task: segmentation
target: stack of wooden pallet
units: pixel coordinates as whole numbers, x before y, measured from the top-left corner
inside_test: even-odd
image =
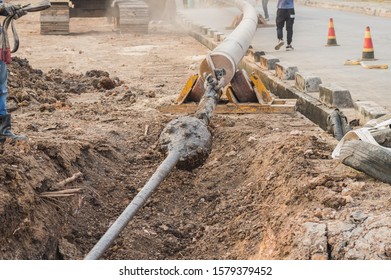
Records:
[[[69,34],[69,7],[68,2],[52,2],[50,8],[45,10],[41,12],[40,18],[41,26],[41,34],[46,35],[62,35]]]
[[[119,17],[117,20],[117,24],[121,31],[126,31],[138,33],[148,33],[149,16],[149,12],[148,5],[144,1],[132,0],[128,0],[126,1],[117,1],[119,12]]]

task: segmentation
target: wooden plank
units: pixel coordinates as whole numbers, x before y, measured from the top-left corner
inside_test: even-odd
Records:
[[[68,35],[69,33],[70,32],[66,32],[56,31],[48,33],[43,33],[42,30],[40,34],[45,35]]]
[[[69,16],[59,16],[55,15],[57,16],[41,16],[40,21],[43,22],[68,22],[69,20]]]
[[[219,114],[249,114],[272,113],[293,113],[295,110],[295,106],[292,104],[285,104],[267,105],[252,103],[245,104],[218,104],[215,109],[214,113]],[[198,108],[198,104],[193,103],[191,104],[180,104],[182,105],[174,104],[170,105],[162,106],[157,109],[163,113],[172,113],[176,114],[195,113]]]
[[[118,2],[119,14],[119,23],[121,30],[148,33],[149,16],[149,12],[148,7],[144,1],[131,1],[127,2]]]
[[[69,7],[68,2],[53,2],[51,7],[49,9],[45,10],[40,13],[40,30],[41,28],[40,34],[47,35],[64,35],[69,34]]]

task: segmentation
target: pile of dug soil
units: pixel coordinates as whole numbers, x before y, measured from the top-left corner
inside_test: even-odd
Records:
[[[111,78],[108,72],[97,70],[88,71],[84,74],[75,74],[65,73],[60,69],[54,69],[45,74],[43,71],[32,68],[27,59],[15,57],[9,67],[9,78],[8,82],[9,90],[9,102],[8,107],[11,112],[17,109],[21,106],[35,105],[40,106],[41,110],[55,110],[56,106],[66,106],[68,99],[67,94],[71,93],[80,94],[90,91],[104,91],[113,89],[123,84],[117,77]]]

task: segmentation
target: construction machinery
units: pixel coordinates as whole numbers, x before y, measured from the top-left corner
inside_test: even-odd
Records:
[[[148,33],[148,25],[151,18],[162,16],[163,13],[167,13],[167,9],[175,10],[175,5],[173,1],[167,0],[160,1],[154,0],[145,1],[137,0],[76,0],[66,1],[57,0],[51,2],[51,8],[41,12],[41,34],[48,35],[65,35],[70,33],[69,26],[70,18],[82,18],[105,17],[113,21],[115,26],[120,30],[136,33]]]

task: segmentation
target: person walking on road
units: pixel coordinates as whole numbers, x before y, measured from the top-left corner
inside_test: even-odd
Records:
[[[293,27],[295,16],[294,4],[294,0],[278,0],[277,7],[276,23],[277,29],[277,34],[278,42],[276,46],[275,45],[275,50],[279,50],[284,44],[283,35],[283,31],[284,25],[286,25],[287,37],[287,43],[286,50],[289,51],[293,50],[292,44],[293,32]]]

